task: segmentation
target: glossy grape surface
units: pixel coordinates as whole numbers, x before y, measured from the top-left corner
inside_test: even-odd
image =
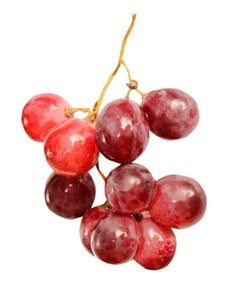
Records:
[[[65,99],[58,95],[50,93],[42,93],[44,94],[39,94],[32,97],[26,104],[23,109],[22,114],[21,120],[25,131],[32,140],[36,141],[43,142],[46,136],[51,129],[58,124],[67,119],[67,118],[64,114],[64,109],[72,106],[68,103]]]
[[[207,200],[206,195],[204,191],[198,182],[191,178],[179,175],[168,175],[158,180],[156,184],[157,191],[150,208],[150,212],[151,216],[155,221],[172,228],[185,228],[191,226],[199,221],[203,216],[205,212]]]
[[[84,215],[81,221],[80,226],[80,235],[81,241],[82,243],[89,253],[93,255],[92,249],[91,246],[91,239],[92,233],[99,220],[109,214],[112,210],[111,208],[107,207],[105,206],[107,205],[98,205],[100,206],[96,206],[88,210]]]
[[[87,121],[83,119],[75,118],[69,118],[53,129],[49,133],[45,140],[44,147],[44,151],[47,162],[56,173],[65,176],[69,176],[73,177],[80,176],[87,172],[94,167],[97,162],[99,153],[96,143],[95,138],[95,130],[93,125]]]
[[[195,100],[191,96],[184,92],[178,89],[166,88],[168,89],[163,89],[152,91],[144,95],[141,106],[147,116],[150,129],[154,134],[162,138],[167,139],[179,139],[187,136],[194,130],[198,123],[199,119],[199,112],[197,104]]]
[[[129,163],[135,160],[145,149],[149,140],[149,127],[145,115],[137,103],[128,99],[117,99],[107,104],[102,110],[98,117],[96,127],[96,139],[99,150],[107,159],[120,163]]]
[[[89,173],[77,178],[71,178],[65,177],[52,173],[48,179],[46,184],[45,193],[45,200],[48,207],[51,211],[60,216],[65,218],[72,219],[77,218],[83,216],[86,211],[91,208],[95,198],[95,185],[92,178]]]
[[[111,207],[117,211],[127,214],[136,214],[146,210],[149,206],[152,200],[156,190],[155,181],[151,174],[144,166],[134,163],[130,163],[128,164],[124,164],[112,170],[108,176],[105,183],[105,191],[106,197]]]
[[[138,244],[138,237],[137,226],[136,222],[132,216],[116,213],[111,213],[100,220],[92,233],[91,242],[92,249],[94,253],[98,258],[107,263],[114,264],[118,264],[127,262],[132,260],[137,250]]]
[[[140,239],[138,249],[134,258],[134,260],[147,269],[152,270],[157,270],[161,269],[165,267],[170,263],[174,256],[176,249],[176,240],[174,232],[171,229],[156,223],[149,217],[145,218],[145,217],[138,221],[138,225],[140,234]]]

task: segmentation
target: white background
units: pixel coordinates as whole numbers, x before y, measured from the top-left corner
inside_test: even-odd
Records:
[[[96,0],[76,1],[46,0],[34,1],[0,0],[0,81],[1,127],[0,236],[0,280],[58,280],[79,280],[83,278],[101,280],[149,280],[200,280],[220,278],[226,280],[235,280],[236,275],[235,270],[236,233],[235,226],[235,176],[236,138],[235,134],[236,56],[235,28],[236,30],[235,1],[204,0],[192,1],[186,0],[144,1]],[[62,95],[75,107],[92,107],[98,96],[108,76],[116,65],[122,38],[131,20],[130,13],[137,13],[136,25],[128,41],[124,59],[130,68],[133,77],[139,81],[140,89],[144,92],[164,87],[174,87],[182,89],[194,97],[199,106],[201,117],[199,125],[190,136],[182,140],[170,142],[151,136],[148,148],[136,162],[144,165],[152,172],[156,179],[167,174],[175,173],[193,177],[203,186],[208,198],[207,210],[203,220],[191,228],[175,231],[178,243],[176,255],[169,266],[159,271],[147,271],[134,262],[116,266],[106,264],[89,255],[81,244],[78,233],[80,220],[66,220],[56,216],[47,209],[43,195],[46,180],[51,172],[44,158],[42,144],[31,141],[24,132],[21,123],[21,112],[24,105],[33,95],[44,92],[52,92]],[[127,77],[125,71],[121,70],[108,91],[104,102],[125,96]],[[95,170],[91,171],[97,186],[96,205],[104,202],[103,182]],[[101,158],[101,168],[106,175],[114,165]],[[135,93],[132,98],[139,100]]]

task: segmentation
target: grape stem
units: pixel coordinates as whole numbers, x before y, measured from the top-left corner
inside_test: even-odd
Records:
[[[64,111],[65,116],[70,117],[68,118],[73,117],[74,113],[79,112],[87,113],[90,114],[92,113],[90,109],[88,108],[83,108],[77,107],[79,108],[65,108]]]
[[[106,180],[106,176],[104,174],[101,170],[99,165],[99,161],[97,161],[96,168],[98,172],[104,181]]]
[[[123,59],[123,57],[127,41],[128,38],[134,26],[136,18],[136,14],[132,14],[132,18],[131,23],[122,41],[118,62],[115,68],[108,78],[102,90],[98,99],[94,105],[92,112],[93,112],[94,116],[93,122],[95,125],[97,117],[97,116],[103,100],[105,94],[110,84],[114,78],[120,67],[122,65],[124,66],[128,74],[129,81],[132,81],[129,69],[128,68]]]
[[[124,53],[127,41],[130,34],[133,29],[135,22],[136,18],[136,14],[130,14],[132,15],[132,19],[130,24],[123,38],[119,55],[118,62],[115,68],[108,78],[99,96],[99,97],[95,103],[92,110],[88,108],[65,108],[65,113],[64,111],[65,116],[69,117],[73,117],[75,112],[80,112],[87,113],[87,117],[85,119],[92,123],[94,125],[96,125],[96,122],[99,111],[106,92],[108,88],[118,71],[121,66],[125,68],[128,75],[128,81],[130,81],[126,84],[129,88],[126,94],[125,98],[129,98],[129,97],[131,90],[135,90],[138,93],[143,97],[144,95],[138,88],[138,83],[137,81],[132,79],[131,76],[130,71],[128,67],[123,58]]]

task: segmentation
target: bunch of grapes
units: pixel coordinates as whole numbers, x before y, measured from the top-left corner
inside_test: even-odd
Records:
[[[169,264],[173,258],[176,250],[176,239],[173,228],[181,229],[194,225],[203,217],[206,209],[206,195],[200,184],[192,178],[181,175],[167,175],[159,179],[155,179],[147,168],[135,162],[146,149],[149,141],[150,133],[167,140],[176,140],[188,136],[197,126],[199,119],[199,111],[196,101],[188,94],[178,89],[172,88],[159,89],[143,93],[139,90],[137,81],[131,79],[130,73],[122,57],[126,41],[135,21],[135,15],[133,15],[131,24],[123,40],[119,61],[117,66],[110,76],[92,110],[88,108],[72,108],[66,100],[57,94],[45,93],[34,96],[27,102],[22,111],[22,123],[25,131],[34,141],[43,142],[44,147],[45,159],[52,169],[52,173],[47,180],[45,190],[45,201],[49,209],[56,214],[64,218],[71,219],[81,218],[80,227],[80,236],[82,243],[88,252],[107,263],[118,264],[134,260],[146,269],[155,270],[163,268]],[[107,104],[99,111],[105,93],[115,74],[122,64],[129,73],[128,92],[125,97],[113,100]],[[96,185],[89,171],[95,166],[104,180],[106,202],[93,207],[96,193]],[[99,168],[99,157],[100,153],[109,161],[117,163],[116,167],[105,176]],[[139,104],[131,99],[129,94],[132,89],[136,91],[142,96]],[[85,118],[79,118],[74,115],[78,110],[87,114]]]

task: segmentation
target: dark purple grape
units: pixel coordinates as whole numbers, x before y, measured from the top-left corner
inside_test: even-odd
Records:
[[[151,173],[143,166],[135,163],[130,163],[121,165],[110,172],[106,180],[105,185],[105,193],[108,201],[112,208],[117,211],[126,214],[136,214],[146,210],[149,206],[155,194],[156,187],[154,178],[153,178]]]
[[[199,119],[199,113],[197,104],[195,100],[189,95],[179,89],[175,89],[167,88],[168,89],[163,89],[152,91],[144,95],[141,105],[142,109],[146,113],[151,132],[160,137],[166,139],[179,139],[187,136],[194,130],[198,123]]]
[[[117,99],[107,104],[98,116],[96,126],[96,137],[97,145],[101,153],[108,159],[122,164],[125,163],[129,163],[135,160],[145,149],[149,140],[149,126],[145,114],[137,103],[128,99]]]
[[[83,216],[86,211],[91,208],[95,198],[95,185],[92,178],[88,172],[82,176],[75,178],[66,177],[52,173],[48,179],[46,184],[45,193],[45,200],[48,207],[51,211],[60,216],[65,218],[72,219],[77,218]]]

